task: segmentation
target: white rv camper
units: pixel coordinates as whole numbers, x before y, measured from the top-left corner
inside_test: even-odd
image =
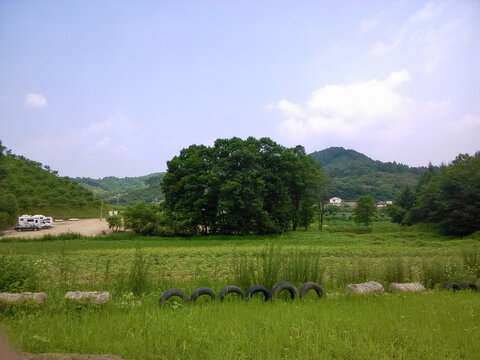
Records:
[[[18,225],[34,225],[39,228],[45,228],[52,227],[53,225],[53,218],[51,217],[46,217],[42,215],[23,215],[18,218]]]

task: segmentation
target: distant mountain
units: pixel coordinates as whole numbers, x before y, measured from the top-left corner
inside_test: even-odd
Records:
[[[0,230],[18,222],[18,216],[25,214],[42,214],[46,216],[61,217],[99,217],[101,201],[90,191],[76,184],[72,183],[68,177],[58,177],[56,171],[51,170],[49,166],[28,159],[14,154],[2,146],[0,141]]]
[[[415,186],[421,175],[427,169],[424,167],[412,167],[394,162],[383,162],[374,160],[354,150],[347,150],[342,147],[332,147],[327,149],[309,154],[310,157],[316,161],[320,162],[325,173],[334,179],[332,187],[328,194],[331,196],[337,196],[344,199],[355,199],[361,195],[369,194],[373,196],[375,200],[392,200],[406,185]]]
[[[136,177],[128,177],[120,178],[111,176],[100,179],[96,179],[85,177],[72,178],[72,180],[98,195],[112,204],[132,205],[139,201],[151,202],[155,202],[163,199],[163,195],[160,184],[163,177],[164,173],[154,173],[148,175]]]

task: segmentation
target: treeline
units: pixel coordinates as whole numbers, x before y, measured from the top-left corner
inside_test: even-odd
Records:
[[[91,192],[76,184],[72,183],[68,177],[59,177],[57,173],[48,166],[14,154],[3,146],[0,141],[0,230],[17,223],[19,215],[44,213],[44,215],[60,217],[67,216],[100,216],[100,201]]]
[[[443,166],[440,170],[430,166],[420,179],[415,188],[406,187],[397,197],[394,203],[388,210],[393,222],[409,225],[421,222],[430,223],[438,223],[445,234],[449,235],[464,236],[480,230],[480,151],[473,156],[466,154],[461,154],[448,166]]]
[[[160,185],[163,177],[164,173],[153,173],[153,174],[137,177],[127,177],[121,178],[110,176],[99,179],[95,179],[87,177],[80,177],[71,179],[99,196],[111,204],[128,205],[133,205],[140,201],[144,201],[148,203],[158,201],[163,199],[163,193]]]
[[[290,228],[294,230],[299,226],[307,227],[314,219],[316,209],[320,209],[323,179],[320,165],[307,156],[303,147],[286,148],[267,138],[256,139],[252,137],[245,140],[235,137],[231,139],[217,139],[213,147],[194,145],[182,150],[179,155],[167,162],[168,169],[161,183],[166,201],[160,206],[151,206],[141,203],[127,209],[124,214],[125,226],[146,234],[162,233],[193,234],[200,232],[207,234],[257,234],[280,233]]]
[[[341,147],[332,147],[327,149],[310,154],[311,157],[322,164],[322,168],[326,175],[334,179],[328,192],[331,197],[335,196],[345,199],[353,200],[360,196],[369,194],[376,200],[391,200],[395,198],[405,186],[415,186],[421,175],[425,172],[426,168],[416,168],[394,162],[386,162],[376,161],[354,150],[347,150]]]

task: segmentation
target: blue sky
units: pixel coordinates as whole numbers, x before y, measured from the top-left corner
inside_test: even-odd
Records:
[[[414,166],[449,162],[459,153],[472,153],[480,149],[480,2],[476,1],[237,1],[46,1],[0,0],[0,140],[14,152],[49,165],[63,176],[136,176],[165,170],[167,161],[191,144],[212,144],[216,138],[243,137],[269,137],[285,146],[304,145],[308,153],[332,146],[352,148],[378,160],[399,162]]]

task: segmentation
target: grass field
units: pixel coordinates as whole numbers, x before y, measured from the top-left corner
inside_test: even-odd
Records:
[[[129,359],[249,359],[253,358],[328,359],[439,359],[474,359],[480,352],[480,314],[480,292],[464,291],[455,293],[438,289],[442,281],[474,281],[480,277],[480,242],[477,234],[465,239],[443,237],[427,226],[403,228],[386,222],[375,223],[370,233],[340,222],[330,224],[321,232],[317,230],[291,232],[280,236],[256,237],[229,237],[151,238],[122,233],[100,238],[83,238],[73,235],[31,241],[14,239],[0,242],[0,285],[10,292],[27,290],[46,291],[50,297],[43,307],[20,306],[1,308],[0,315],[2,326],[10,341],[25,352],[110,353]],[[160,309],[157,301],[167,288],[181,288],[189,294],[196,288],[207,285],[217,292],[224,286],[234,284],[246,289],[256,283],[269,287],[282,279],[299,286],[307,280],[321,283],[328,296],[318,301],[312,294],[306,299],[289,301],[284,298],[265,304],[257,297],[248,302],[231,299],[224,303],[201,300],[196,304],[171,303]],[[430,290],[421,294],[387,294],[356,296],[345,293],[345,283],[379,280],[386,288],[390,282],[420,281]],[[112,302],[104,306],[76,306],[64,303],[63,296],[66,290],[109,290],[113,296]]]

